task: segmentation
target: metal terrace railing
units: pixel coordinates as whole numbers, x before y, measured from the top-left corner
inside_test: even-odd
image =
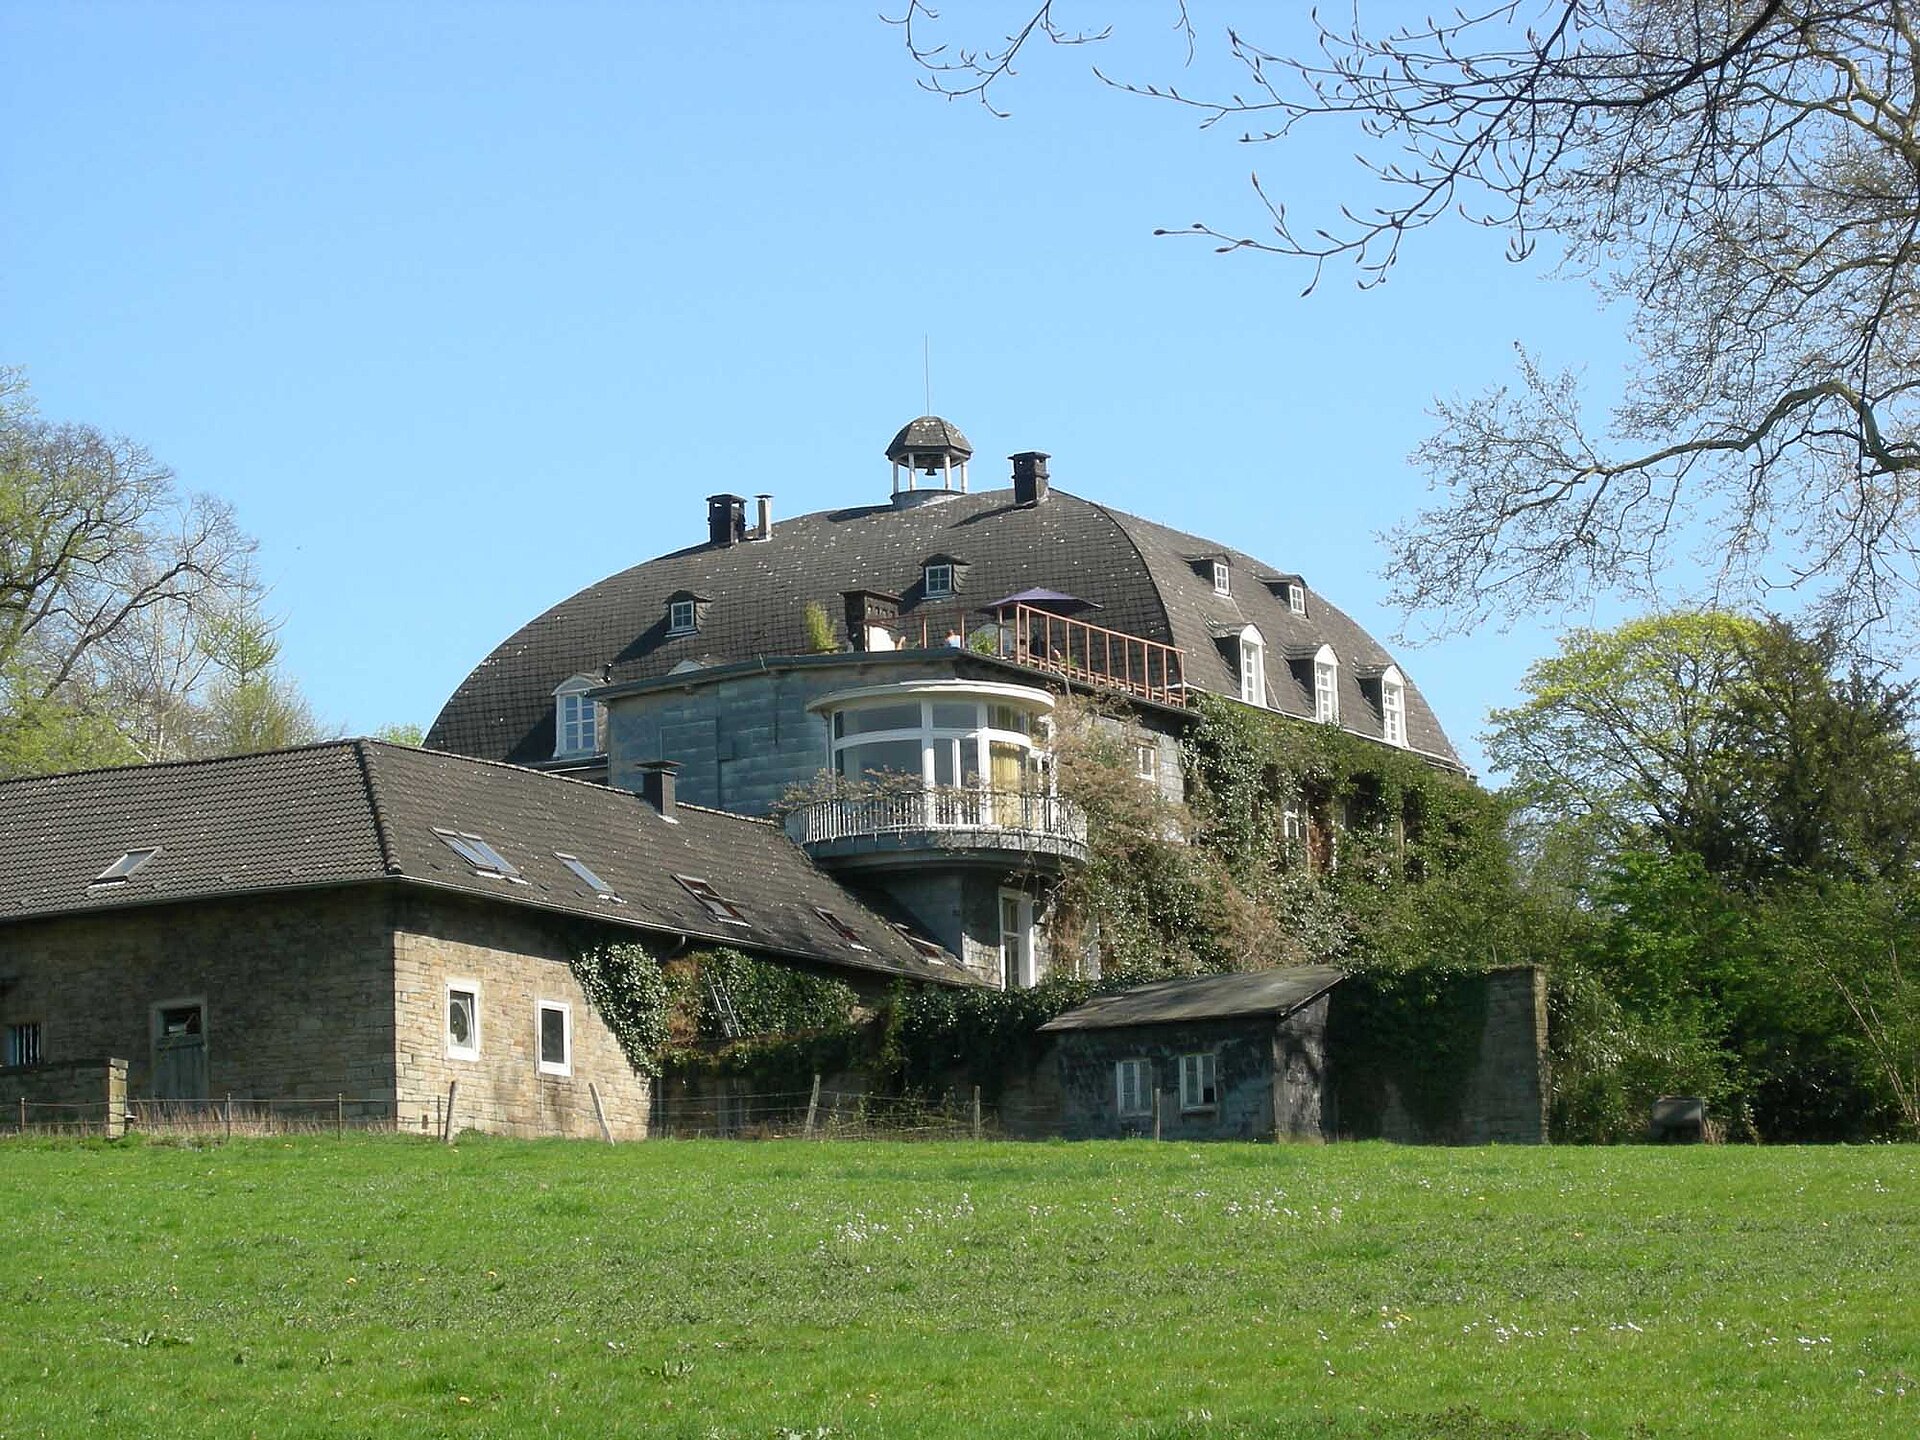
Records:
[[[931,788],[827,799],[802,805],[787,814],[785,825],[789,837],[804,846],[874,836],[942,832],[989,831],[1010,832],[1011,836],[1033,836],[1077,846],[1086,844],[1086,817],[1074,803],[1043,792]]]
[[[1017,603],[989,611],[929,611],[903,618],[891,625],[903,647],[929,649],[951,644],[1058,675],[1071,682],[1120,691],[1162,704],[1185,706],[1184,653],[1180,648],[1057,614],[1031,604]]]

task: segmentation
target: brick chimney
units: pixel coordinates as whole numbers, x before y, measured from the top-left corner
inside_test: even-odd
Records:
[[[867,589],[854,589],[842,592],[846,630],[853,649],[862,652],[885,651],[897,648],[891,628],[898,624],[901,604],[899,595]]]
[[[1038,505],[1046,499],[1049,488],[1047,460],[1051,457],[1045,452],[1030,451],[1015,454],[1009,457],[1013,465],[1013,484],[1016,505],[1029,506]]]
[[[640,794],[662,817],[675,823],[677,762],[659,759],[639,763],[636,768],[640,771]]]
[[[741,496],[723,493],[706,497],[710,543],[716,546],[729,547],[745,538],[745,499]]]

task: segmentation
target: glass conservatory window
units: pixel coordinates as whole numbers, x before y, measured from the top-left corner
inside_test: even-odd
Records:
[[[852,702],[830,714],[830,765],[835,774],[851,780],[874,781],[903,778],[928,786],[984,788],[1017,792],[1034,789],[1040,782],[1040,710],[997,699],[945,697]]]

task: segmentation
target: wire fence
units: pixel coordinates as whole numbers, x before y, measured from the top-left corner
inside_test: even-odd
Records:
[[[655,1098],[649,1133],[656,1138],[803,1139],[840,1140],[938,1140],[1003,1138],[999,1113],[980,1104],[978,1094],[937,1098],[905,1097],[815,1087],[804,1091],[733,1092],[725,1089],[697,1096],[667,1094]]]
[[[113,1138],[131,1133],[212,1138],[251,1137],[355,1131],[392,1131],[399,1128],[394,1099],[335,1096],[294,1098],[132,1099],[123,1103],[15,1101],[0,1109],[0,1134]]]

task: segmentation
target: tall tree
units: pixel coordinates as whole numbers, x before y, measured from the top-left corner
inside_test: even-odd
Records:
[[[1444,627],[1583,602],[1594,592],[1651,588],[1704,537],[1724,595],[1801,586],[1850,630],[1891,618],[1911,627],[1920,583],[1920,9],[1912,0],[1514,0],[1382,32],[1320,26],[1316,45],[1288,55],[1230,27],[1220,44],[1237,77],[1218,94],[1123,79],[1108,83],[1168,102],[1256,144],[1282,145],[1308,125],[1344,125],[1359,145],[1360,191],[1336,215],[1301,219],[1255,177],[1267,224],[1259,235],[1201,224],[1178,231],[1304,261],[1315,283],[1333,262],[1352,263],[1363,286],[1383,278],[1413,233],[1459,215],[1503,233],[1516,260],[1545,238],[1565,268],[1630,306],[1641,360],[1608,423],[1594,424],[1574,379],[1523,353],[1515,384],[1440,406],[1441,427],[1418,453],[1442,497],[1392,536],[1396,599]],[[897,20],[928,89],[994,105],[1026,50],[1049,43],[1083,45],[1106,39],[1116,6],[1022,5],[1001,41],[954,43],[923,0],[907,0]],[[1188,60],[1203,41],[1184,0],[1169,0]]]

